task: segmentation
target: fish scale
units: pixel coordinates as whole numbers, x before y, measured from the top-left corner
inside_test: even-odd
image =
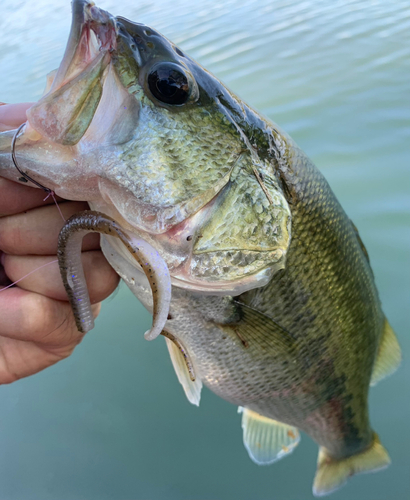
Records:
[[[383,330],[384,319],[370,267],[357,239],[350,221],[337,201],[324,178],[299,150],[297,158],[282,175],[296,193],[292,205],[292,241],[288,252],[286,269],[265,288],[247,292],[239,298],[246,303],[273,318],[298,337],[298,341],[315,363],[314,372],[319,366],[330,379],[344,377],[343,398],[347,401],[346,410],[351,409],[349,423],[352,427],[351,431],[363,437],[362,448],[369,445],[369,425],[367,413],[364,409],[373,363]],[[325,400],[334,397],[334,387],[325,388]],[[259,412],[266,414],[266,402],[258,406]],[[314,439],[320,442],[320,437],[315,435]],[[349,442],[349,434],[343,437]],[[317,339],[321,348],[317,349]],[[334,429],[330,427],[329,432],[333,433]],[[271,415],[279,419],[280,415]],[[316,431],[309,429],[310,434]],[[323,437],[323,427],[320,432]]]

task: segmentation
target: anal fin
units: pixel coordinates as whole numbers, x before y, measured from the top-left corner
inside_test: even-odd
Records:
[[[175,340],[170,334],[163,332],[170,355],[172,363],[179,381],[183,388],[189,402],[197,406],[199,406],[202,385],[202,381],[197,377],[195,377],[192,366],[186,355],[183,355],[180,348],[176,345]]]
[[[332,458],[325,449],[321,447],[319,451],[317,470],[313,487],[313,494],[316,496],[323,496],[331,493],[343,485],[351,475],[369,472],[374,472],[386,468],[390,463],[390,459],[387,452],[380,442],[378,436],[374,433],[373,441],[370,447],[359,453],[340,460]]]
[[[259,465],[268,465],[277,461],[293,451],[301,439],[298,429],[288,425],[260,415],[254,411],[244,408],[239,408],[243,413],[242,418],[243,438],[245,447],[251,459]]]
[[[387,320],[385,318],[384,328],[377,355],[373,368],[370,384],[372,387],[381,380],[394,372],[400,364],[401,358],[401,350],[395,334]]]

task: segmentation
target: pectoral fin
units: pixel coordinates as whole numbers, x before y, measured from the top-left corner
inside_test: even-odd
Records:
[[[200,379],[196,377],[189,365],[190,361],[189,360],[187,366],[187,358],[182,353],[180,348],[168,337],[165,338],[170,355],[172,363],[179,381],[183,388],[189,402],[199,407],[202,385],[202,383]]]
[[[293,361],[296,352],[296,342],[292,334],[265,314],[242,303],[236,302],[240,311],[241,319],[236,323],[229,325],[230,330],[234,330],[245,346],[250,345],[255,342],[260,346],[264,346],[272,351],[272,356],[277,355],[278,359],[288,362],[291,356]]]
[[[264,417],[253,411],[245,408],[239,408],[243,413],[242,418],[243,438],[245,447],[251,459],[259,465],[268,465],[282,458],[293,451],[301,439],[298,429],[283,423]]]
[[[377,356],[374,365],[370,385],[372,386],[376,385],[379,381],[391,374],[398,368],[401,360],[401,350],[394,332],[386,319],[385,320],[384,329],[381,340]]]

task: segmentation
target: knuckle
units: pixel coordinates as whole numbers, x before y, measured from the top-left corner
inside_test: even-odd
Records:
[[[74,346],[80,342],[81,336],[76,327],[72,311],[67,303],[59,302],[40,295],[35,294],[30,296],[29,300],[26,306],[26,313],[24,316],[24,330],[30,333],[32,340],[46,346],[59,346],[61,347]]]

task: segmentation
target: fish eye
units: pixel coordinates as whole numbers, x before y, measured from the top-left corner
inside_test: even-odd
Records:
[[[148,76],[148,86],[153,96],[160,101],[167,104],[176,105],[181,105],[185,103],[190,96],[190,87],[188,78],[183,69],[178,65],[171,63],[160,63],[152,68],[152,69]]]

